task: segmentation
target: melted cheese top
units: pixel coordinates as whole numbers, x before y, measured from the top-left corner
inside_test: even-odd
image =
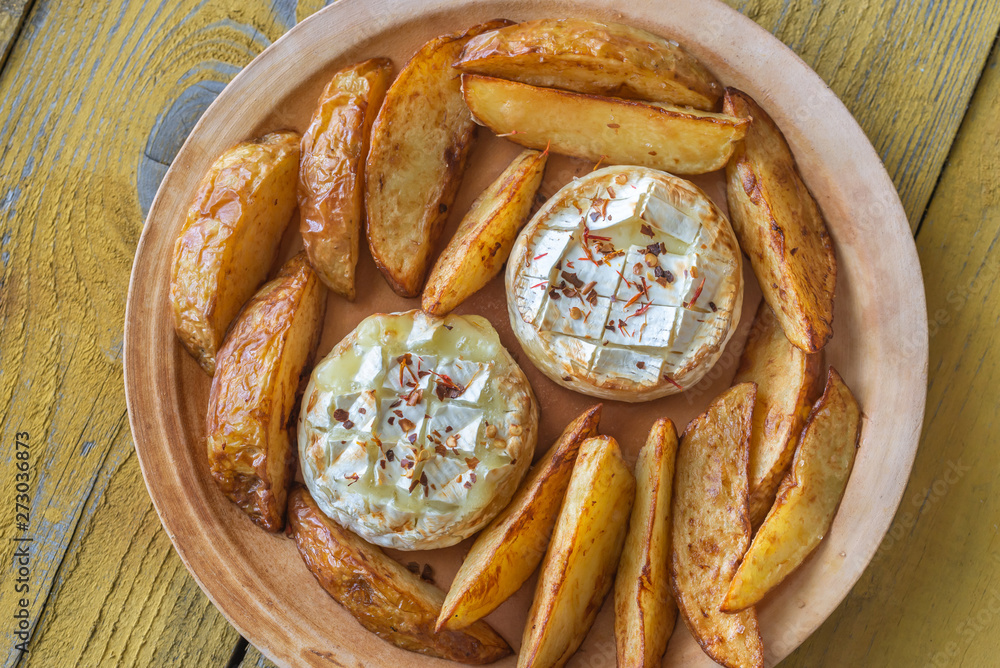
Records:
[[[315,368],[303,399],[299,433],[300,456],[305,482],[322,510],[373,543],[404,549],[419,549],[457,542],[469,534],[466,525],[493,501],[498,482],[512,473],[517,449],[510,441],[523,435],[525,418],[507,389],[512,368],[521,374],[484,318],[453,316],[440,319],[413,312],[369,317],[336,349]]]

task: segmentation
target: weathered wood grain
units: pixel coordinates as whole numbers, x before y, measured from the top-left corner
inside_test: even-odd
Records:
[[[880,666],[996,666],[1000,623],[1000,537],[997,526],[1000,505],[996,482],[1000,453],[996,446],[1000,429],[997,413],[1000,382],[1000,350],[995,343],[1000,311],[1000,256],[997,252],[1000,227],[1000,43],[991,56],[916,240],[927,291],[930,343],[929,392],[923,437],[909,484],[894,522],[874,561],[839,609],[786,663],[789,667]],[[900,341],[900,354],[907,354],[907,341]]]
[[[31,4],[31,0],[0,0],[0,71],[2,71],[11,47],[19,32],[25,16]]]
[[[115,523],[151,509],[140,479],[125,474],[132,442],[122,430],[121,323],[128,272],[144,214],[162,174],[201,112],[243,65],[292,24],[324,4],[319,0],[230,3],[221,1],[65,3],[37,0],[0,76],[0,176],[1,285],[0,294],[0,437],[9,445],[16,431],[29,430],[34,444],[32,514],[37,549],[30,610],[36,621],[48,599],[52,605],[31,648],[42,656],[56,656],[62,647],[73,650],[61,659],[101,656],[106,646],[128,661],[141,655],[130,643],[143,643],[144,665],[163,665],[159,657],[175,656],[170,635],[147,631],[137,621],[150,613],[142,596],[205,601],[170,549],[154,594],[142,589],[101,609],[119,620],[115,640],[60,618],[92,596],[106,597],[122,564],[161,547],[87,538],[115,526],[125,540],[132,529]],[[729,0],[799,52],[848,104],[874,142],[899,188],[912,222],[922,213],[997,26],[998,2],[832,2]],[[229,653],[235,636],[230,632],[198,637],[184,662],[201,666]],[[13,489],[5,476],[0,497],[0,558],[11,557]],[[215,609],[171,622],[194,637]],[[97,504],[120,475],[133,486],[131,493]],[[6,619],[16,601],[7,589],[0,590],[0,614]],[[957,316],[940,326],[958,339],[967,333]],[[3,448],[4,470],[10,470],[12,454]],[[977,432],[985,438],[996,432],[988,425]],[[827,648],[813,643],[816,658]]]
[[[242,661],[239,665],[239,668],[278,668],[270,661],[253,645],[249,645]]]

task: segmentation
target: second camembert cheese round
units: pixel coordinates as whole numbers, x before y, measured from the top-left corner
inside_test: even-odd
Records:
[[[563,186],[538,212],[521,233],[510,256],[506,277],[509,316],[514,331],[533,363],[555,382],[583,393],[607,399],[642,401],[680,392],[697,382],[717,361],[739,321],[743,297],[742,260],[737,241],[727,218],[701,190],[687,181],[660,171],[641,167],[614,166],[597,171]]]

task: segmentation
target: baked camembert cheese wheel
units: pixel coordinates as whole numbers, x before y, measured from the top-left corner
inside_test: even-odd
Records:
[[[735,235],[723,212],[694,184],[666,173],[645,167],[614,166],[595,171],[564,186],[539,211],[518,237],[508,263],[506,282],[509,314],[513,330],[533,363],[556,383],[588,395],[624,401],[644,401],[679,392],[695,384],[719,359],[739,320],[743,296],[742,259]]]
[[[529,383],[487,320],[478,316],[431,317],[420,311],[368,316],[315,368],[303,397],[298,431],[300,460],[305,484],[325,514],[374,544],[404,550],[435,549],[455,544],[483,527],[509,502],[532,460],[537,434],[538,408]]]

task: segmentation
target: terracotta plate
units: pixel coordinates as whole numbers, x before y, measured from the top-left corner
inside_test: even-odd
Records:
[[[767,662],[771,666],[790,653],[835,609],[868,564],[888,527],[904,489],[918,442],[926,393],[927,327],[922,279],[910,230],[894,189],[872,146],[847,110],[815,73],[769,33],[720,2],[633,0],[616,12],[606,0],[485,0],[341,0],[293,28],[238,75],[207,110],[163,178],[138,247],[129,291],[125,330],[125,377],[130,421],[145,480],[165,528],[183,561],[212,601],[249,641],[280,665],[365,666],[433,665],[445,662],[398,650],[365,631],[317,585],[289,539],[260,531],[220,494],[208,475],[202,444],[209,380],[175,340],[168,305],[169,268],[173,244],[198,181],[216,156],[234,143],[280,128],[304,129],[321,88],[335,70],[365,57],[390,56],[399,69],[428,38],[497,17],[521,20],[545,17],[576,16],[625,22],[674,38],[705,62],[721,81],[749,92],[769,111],[788,137],[804,175],[830,225],[840,265],[833,339],[826,354],[856,393],[866,413],[860,453],[846,495],[830,534],[807,563],[759,608]],[[742,325],[719,364],[702,383],[678,396],[646,404],[606,403],[602,431],[617,437],[632,460],[655,418],[668,415],[681,427],[729,384],[760,294],[750,272]],[[555,386],[534,369],[512,336],[507,322],[501,276],[460,310],[489,317],[532,381],[542,408],[540,453],[570,418],[595,401]],[[320,354],[324,354],[367,314],[416,308],[419,302],[393,296],[367,255],[360,259],[359,300],[352,304],[331,296]],[[459,218],[476,195],[519,150],[483,130],[454,210]],[[572,666],[613,666],[615,661],[612,606],[606,604]],[[488,619],[517,648],[533,588],[533,580]],[[469,542],[446,550],[395,555],[403,560],[432,564],[438,586],[447,587]],[[663,663],[672,666],[713,665],[679,622]],[[559,157],[550,162],[542,190],[545,195],[594,166]],[[718,173],[696,179],[724,207],[724,190]],[[300,246],[294,222],[286,239],[283,258]]]

